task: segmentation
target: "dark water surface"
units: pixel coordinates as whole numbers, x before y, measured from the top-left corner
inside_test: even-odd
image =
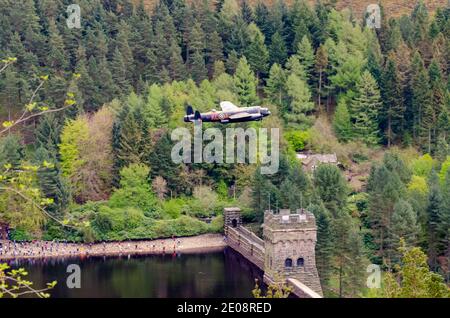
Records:
[[[60,298],[65,297],[95,297],[99,298],[108,297],[171,298],[209,298],[214,297],[223,298],[252,297],[251,292],[255,284],[255,278],[262,280],[262,272],[256,267],[230,248],[226,248],[222,251],[174,255],[125,256],[119,257],[93,257],[82,259],[69,259],[27,260],[9,263],[14,267],[25,267],[29,273],[29,280],[33,281],[36,287],[44,287],[46,282],[58,281],[57,286],[50,292],[52,297]],[[79,264],[81,271],[81,289],[69,289],[65,283],[70,273],[66,273],[68,264]]]

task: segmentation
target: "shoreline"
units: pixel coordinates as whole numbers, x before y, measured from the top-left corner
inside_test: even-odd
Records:
[[[227,245],[222,234],[203,234],[198,236],[188,237],[179,237],[163,239],[96,243],[91,244],[79,243],[55,243],[40,241],[32,243],[16,244],[16,250],[12,249],[5,254],[5,248],[8,244],[13,245],[12,241],[1,241],[3,253],[0,257],[0,263],[4,261],[34,259],[48,259],[72,257],[79,258],[84,258],[94,256],[112,256],[135,255],[167,255],[181,252],[192,253],[206,251],[215,251],[225,248]]]

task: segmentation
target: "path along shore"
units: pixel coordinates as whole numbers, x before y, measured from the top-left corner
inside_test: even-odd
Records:
[[[194,252],[198,251],[220,249],[227,246],[224,236],[220,234],[205,234],[200,236],[149,240],[114,242],[105,242],[88,244],[76,243],[54,242],[42,241],[24,242],[0,241],[1,246],[0,251],[0,261],[4,260],[69,257],[103,256],[126,255],[151,254],[168,254],[182,252]]]

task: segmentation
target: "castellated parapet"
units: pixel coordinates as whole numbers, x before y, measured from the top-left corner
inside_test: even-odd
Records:
[[[315,247],[317,239],[317,228],[314,215],[310,212],[304,209],[298,209],[293,213],[289,210],[280,210],[278,214],[271,211],[266,211],[264,216],[263,233],[265,245],[265,259],[264,264],[265,276],[268,281],[275,281],[293,278],[298,280],[309,287],[318,294],[322,296],[322,291],[315,261]]]

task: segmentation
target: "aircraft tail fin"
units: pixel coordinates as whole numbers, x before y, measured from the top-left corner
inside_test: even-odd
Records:
[[[188,105],[186,110],[186,114],[189,116],[194,114],[193,107],[190,105]]]
[[[201,120],[201,115],[199,111],[197,111],[196,110],[194,119],[197,120]]]

